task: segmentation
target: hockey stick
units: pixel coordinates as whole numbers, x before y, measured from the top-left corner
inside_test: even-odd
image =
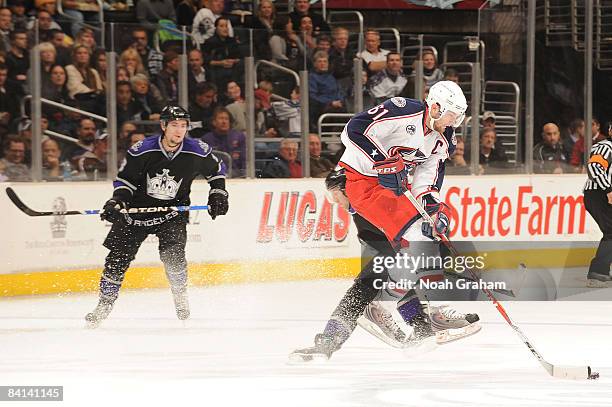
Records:
[[[513,329],[532,353],[551,376],[561,378],[578,380],[599,378],[599,373],[593,372],[590,366],[568,366],[554,365],[545,360],[530,342],[529,340],[519,327],[513,322],[500,302],[496,299],[491,291],[485,287],[481,286],[482,290],[493,303],[498,311],[506,321]],[[435,232],[435,223],[431,217],[413,195],[410,191],[406,191],[405,195],[419,212],[425,221],[430,223]],[[438,237],[445,245],[449,250],[453,256],[458,256],[459,254],[448,238],[444,235],[438,235]],[[477,280],[478,278],[474,272],[468,268],[467,270],[471,277]]]
[[[98,215],[102,211],[99,209],[80,210],[60,211],[37,211],[30,208],[20,199],[11,187],[7,187],[6,192],[9,198],[17,208],[29,216],[41,216],[74,215]],[[126,210],[121,210],[122,213],[132,214],[139,213],[145,213],[168,212],[174,211],[181,212],[203,210],[208,210],[208,205],[193,205],[191,206],[167,206],[139,208],[130,208]]]

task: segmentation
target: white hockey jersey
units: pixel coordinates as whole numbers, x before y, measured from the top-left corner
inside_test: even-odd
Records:
[[[456,144],[453,127],[447,127],[444,134],[428,129],[424,123],[427,106],[421,101],[399,97],[395,97],[366,111],[356,114],[346,125],[341,135],[341,139],[346,149],[340,161],[341,165],[365,176],[377,177],[377,173],[373,168],[373,164],[396,154],[401,154],[405,162],[416,166],[412,183],[412,191],[415,197],[431,191],[440,191],[444,174],[444,162],[454,150]]]

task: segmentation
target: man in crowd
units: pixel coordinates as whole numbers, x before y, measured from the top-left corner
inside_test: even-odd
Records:
[[[191,122],[192,128],[189,134],[193,137],[200,138],[211,130],[210,123],[213,112],[219,105],[218,100],[218,91],[216,85],[210,82],[203,82],[196,85],[194,96],[190,105],[189,112],[191,116]]]
[[[151,80],[154,80],[158,74],[163,70],[163,55],[156,50],[148,46],[148,35],[146,30],[141,28],[135,28],[132,32],[133,47],[137,50],[148,73]]]
[[[322,149],[320,137],[316,133],[311,133],[309,136],[310,167],[310,176],[314,178],[324,178],[334,169],[335,165],[327,158],[321,157],[321,153]]]
[[[542,141],[537,144],[534,148],[533,154],[534,164],[534,171],[540,173],[553,173],[558,174],[567,172],[567,165],[569,157],[568,152],[564,150],[564,146],[561,140],[559,127],[554,123],[546,123],[542,129]]]
[[[289,139],[283,139],[280,144],[278,155],[274,159],[274,160],[267,164],[262,173],[262,178],[302,178],[302,164],[297,160],[298,152],[298,144],[296,141]]]
[[[24,163],[26,151],[26,141],[16,135],[10,135],[4,140],[3,147],[4,158],[0,159],[0,180],[15,181],[30,181],[30,170]]]
[[[379,32],[373,29],[368,29],[365,34],[365,50],[359,53],[357,56],[362,59],[367,70],[368,77],[386,68],[386,55],[391,51],[380,48],[381,41]]]
[[[374,99],[374,103],[377,104],[383,103],[387,99],[400,95],[408,82],[408,80],[402,71],[402,62],[400,54],[395,52],[389,52],[387,56],[386,68],[372,76],[368,82],[367,88],[369,92]]]
[[[212,131],[204,135],[202,139],[215,150],[225,152],[229,154],[232,160],[232,176],[237,177],[244,176],[246,168],[246,145],[244,133],[231,128],[231,116],[228,110],[223,107],[218,107],[213,111],[212,118]],[[218,158],[224,158],[221,154]]]

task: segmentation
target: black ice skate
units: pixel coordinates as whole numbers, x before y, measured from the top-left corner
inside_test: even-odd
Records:
[[[97,328],[104,319],[106,319],[112,310],[114,302],[109,300],[104,299],[100,299],[99,303],[94,310],[86,315],[85,319],[89,328]]]
[[[587,276],[587,288],[606,288],[612,286],[609,281],[612,281],[612,276],[604,274],[596,273],[589,273]]]
[[[176,312],[178,319],[183,321],[188,319],[190,315],[189,303],[186,290],[179,292],[173,292],[173,296]]]
[[[327,361],[335,351],[337,351],[341,347],[339,339],[333,336],[321,333],[315,336],[315,345],[312,347],[296,350],[289,355],[289,362],[299,363],[317,361]]]

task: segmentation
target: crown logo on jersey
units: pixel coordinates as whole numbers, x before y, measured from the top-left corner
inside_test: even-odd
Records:
[[[147,194],[154,198],[162,200],[171,200],[175,198],[182,182],[182,180],[177,182],[173,179],[176,177],[169,175],[169,169],[163,169],[161,174],[157,173],[155,177],[151,178],[147,175]]]

